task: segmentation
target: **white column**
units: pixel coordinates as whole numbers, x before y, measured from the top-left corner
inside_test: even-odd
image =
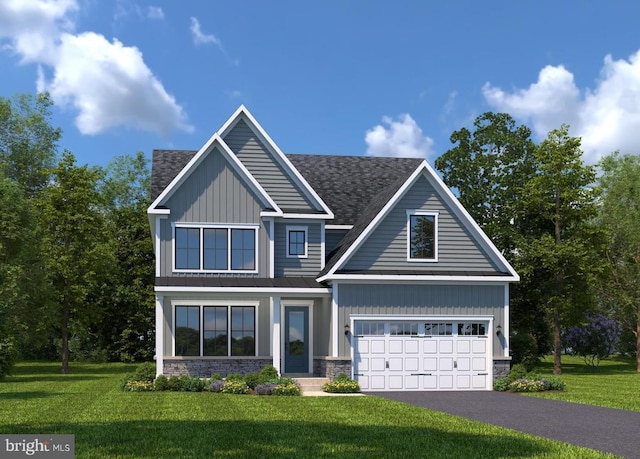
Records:
[[[332,357],[338,357],[339,348],[338,341],[341,337],[339,333],[338,312],[338,283],[334,282],[332,285],[332,293],[331,314],[332,336]]]
[[[163,374],[164,339],[164,297],[161,295],[156,295],[155,317],[156,339],[155,351],[156,367],[156,376]]]
[[[509,340],[509,336],[510,331],[509,326],[510,318],[509,295],[509,284],[507,283],[504,287],[504,316],[503,333],[505,342],[504,351],[504,356],[507,357],[509,356],[509,347],[510,345]]]
[[[272,321],[272,337],[271,348],[273,360],[273,366],[275,367],[279,374],[281,374],[280,365],[281,367],[281,313],[280,296],[272,296],[270,300],[270,305]]]

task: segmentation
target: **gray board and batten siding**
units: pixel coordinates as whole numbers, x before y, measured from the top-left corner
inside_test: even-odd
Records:
[[[340,284],[338,288],[338,323],[340,328],[349,323],[351,314],[366,315],[411,315],[464,316],[481,315],[494,317],[494,328],[500,325],[504,328],[505,284],[489,285],[443,285],[397,284]],[[348,356],[350,352],[350,344],[346,336],[339,340],[338,353],[342,356]],[[504,351],[500,340],[494,339],[493,356],[502,356]]]
[[[301,276],[309,276],[316,277],[321,268],[321,225],[318,221],[301,223],[297,220],[288,220],[284,221],[276,221],[275,226],[274,255],[274,277]],[[308,256],[305,258],[287,257],[287,241],[286,228],[289,227],[307,227],[307,248]]]
[[[246,123],[241,118],[223,140],[276,203],[284,212],[305,213],[314,213],[318,212],[306,197],[298,185],[290,178],[288,174]]]
[[[266,205],[247,185],[244,178],[237,173],[218,149],[214,148],[191,173],[188,180],[183,183],[165,203],[170,210],[169,219],[162,219],[160,235],[161,242],[160,255],[160,277],[169,276],[200,275],[200,273],[181,273],[173,271],[173,232],[172,223],[233,224],[259,224],[258,239],[258,274],[240,273],[206,274],[229,277],[257,276],[268,277],[269,255],[269,227],[262,223],[260,213]]]
[[[459,219],[440,197],[424,175],[419,178],[363,243],[342,268],[347,271],[364,271],[368,270],[383,271],[387,270],[400,271],[414,271],[424,270],[432,273],[457,271],[466,272],[492,272],[499,273],[499,270],[486,253],[464,227]],[[407,210],[438,211],[438,262],[407,262]]]

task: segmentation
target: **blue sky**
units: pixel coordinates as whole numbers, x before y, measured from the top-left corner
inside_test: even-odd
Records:
[[[334,1],[316,2],[286,1],[130,0],[0,0],[0,96],[47,89],[56,101],[52,122],[64,130],[60,148],[72,150],[81,163],[104,165],[115,155],[144,151],[149,157],[153,148],[198,149],[242,103],[246,106],[285,153],[422,156],[431,161],[451,147],[449,135],[486,111],[506,111],[533,129],[538,140],[564,122],[572,125],[572,134],[582,136],[586,162],[593,163],[612,150],[640,154],[640,6],[637,2],[541,1],[512,2],[502,1]]]

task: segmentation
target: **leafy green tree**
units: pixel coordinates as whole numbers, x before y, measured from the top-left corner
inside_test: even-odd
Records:
[[[616,152],[602,159],[600,165],[602,172],[600,182],[603,192],[599,217],[600,226],[608,228],[610,237],[606,253],[608,268],[600,281],[600,298],[606,307],[611,311],[622,326],[633,333],[636,343],[636,361],[637,371],[640,372],[640,157],[631,155],[621,155]]]
[[[458,190],[460,201],[497,247],[514,266],[519,273],[523,268],[519,263],[517,244],[525,235],[538,235],[545,230],[545,224],[534,214],[526,214],[520,206],[522,188],[537,172],[535,152],[536,146],[531,139],[531,130],[523,125],[517,125],[511,116],[505,113],[487,112],[476,118],[473,124],[473,131],[463,128],[453,133],[449,139],[456,145],[435,160],[435,166],[442,174],[446,184]],[[511,339],[515,363],[527,359],[528,365],[539,356],[550,349],[549,334],[545,311],[537,302],[537,291],[544,288],[536,283],[538,277],[532,275],[511,286]]]
[[[47,92],[35,95],[21,94],[8,99],[0,97],[0,171],[8,178],[14,181],[23,187],[29,197],[47,187],[51,169],[55,164],[57,153],[57,143],[61,136],[61,130],[52,126],[50,121],[51,115],[50,109],[53,104]]]
[[[105,178],[101,181],[100,188],[105,201],[105,214],[115,263],[110,271],[106,286],[100,286],[100,290],[96,293],[102,314],[101,320],[91,329],[97,338],[96,346],[107,350],[110,359],[128,361],[150,360],[154,355],[155,337],[154,329],[155,317],[155,307],[153,289],[155,278],[155,259],[146,211],[149,204],[150,172],[148,161],[140,151],[135,156],[131,155],[118,156],[107,166]]]
[[[511,116],[505,113],[486,112],[474,120],[474,131],[463,128],[453,133],[449,139],[455,146],[436,159],[435,166],[443,175],[446,184],[458,190],[460,201],[474,219],[502,252],[509,258],[514,248],[514,237],[519,231],[519,222],[515,220],[515,206],[519,199],[518,191],[536,172],[534,152],[536,147],[531,138],[531,130],[523,125],[517,125]]]
[[[594,303],[592,286],[596,275],[602,267],[602,255],[606,236],[601,228],[593,224],[597,211],[598,190],[593,186],[596,176],[594,167],[585,165],[582,160],[581,139],[568,136],[568,125],[563,125],[560,129],[552,130],[534,152],[538,172],[520,189],[519,217],[525,225],[528,218],[535,218],[531,226],[546,225],[539,234],[526,234],[518,240],[518,256],[521,276],[526,282],[535,279],[537,301],[546,308],[551,318],[553,333],[554,363],[554,374],[561,374],[561,334],[562,326],[576,320]]]
[[[102,280],[108,268],[113,265],[113,257],[108,245],[104,216],[101,210],[103,204],[97,185],[102,173],[99,169],[77,166],[74,156],[69,152],[64,152],[57,166],[53,171],[51,185],[38,199],[38,232],[42,239],[46,270],[46,279],[54,295],[52,299],[52,308],[58,321],[61,344],[62,373],[69,373],[70,339],[74,332],[87,327],[95,318],[97,308],[89,295]]]

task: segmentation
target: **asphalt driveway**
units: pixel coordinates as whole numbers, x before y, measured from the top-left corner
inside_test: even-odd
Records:
[[[568,443],[631,458],[640,458],[640,413],[635,412],[525,396],[516,394],[491,391],[463,392],[446,392],[377,392],[369,394],[403,402],[429,409],[439,411]]]

